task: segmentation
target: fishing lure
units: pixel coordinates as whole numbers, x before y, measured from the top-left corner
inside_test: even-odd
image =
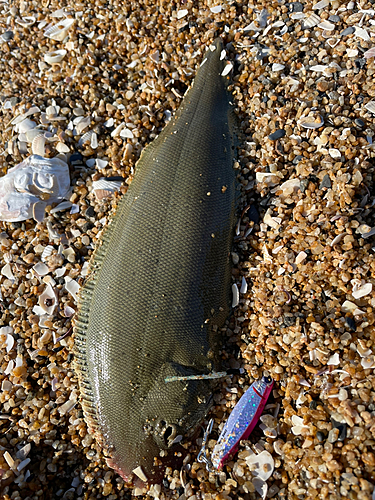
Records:
[[[255,381],[244,394],[234,408],[229,417],[221,433],[213,451],[211,460],[207,457],[205,449],[209,433],[211,432],[213,420],[211,420],[206,430],[203,441],[201,450],[198,456],[198,461],[205,462],[208,470],[212,471],[217,470],[221,470],[225,462],[237,451],[240,441],[247,439],[257,423],[262,413],[272,389],[274,382],[272,378],[264,375],[262,379]]]

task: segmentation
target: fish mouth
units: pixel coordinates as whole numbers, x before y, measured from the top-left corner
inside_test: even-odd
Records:
[[[137,449],[132,451],[128,447],[126,456],[122,456],[114,451],[112,452],[110,457],[106,458],[107,465],[120,475],[125,482],[134,486],[142,488],[148,485],[161,483],[164,476],[165,468],[169,466],[178,468],[180,460],[182,462],[183,457],[182,453],[178,453],[179,449],[185,451],[180,445],[174,445],[172,450],[163,450],[165,456],[160,457],[160,448],[156,446],[151,437],[138,443]]]

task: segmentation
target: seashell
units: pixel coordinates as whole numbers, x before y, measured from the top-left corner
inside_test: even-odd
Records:
[[[221,74],[221,76],[225,76],[229,74],[233,67],[233,65],[232,63],[228,61]]]
[[[9,326],[5,326],[0,328],[0,336],[5,336],[5,342],[6,352],[9,353],[13,347],[15,343],[15,340],[12,334],[13,334],[13,328]]]
[[[52,52],[49,52],[44,55],[44,61],[51,65],[62,61],[67,53],[68,52],[64,49],[60,49]]]
[[[75,20],[70,18],[66,18],[55,25],[48,27],[44,32],[44,36],[57,41],[63,41],[66,36],[68,31],[70,27],[74,24]]]
[[[334,38],[329,38],[327,41],[327,42],[330,46],[330,47],[334,48],[339,42],[341,40]]]
[[[319,72],[323,72],[329,67],[326,65],[314,65],[309,68],[310,71]]]
[[[375,101],[370,101],[363,107],[369,111],[375,114]]]
[[[350,57],[356,57],[358,54],[358,50],[356,49],[349,49],[349,47],[346,51],[346,52],[349,58]]]
[[[14,282],[15,281],[15,277],[13,274],[12,269],[10,263],[5,264],[1,270],[1,274],[10,280]]]
[[[357,305],[354,303],[350,301],[346,300],[341,306],[341,310],[346,313],[352,313],[357,309]]]
[[[41,259],[43,262],[52,254],[54,247],[51,245],[47,245],[43,251],[41,255]]]
[[[52,315],[56,307],[57,303],[57,297],[55,292],[50,284],[48,284],[41,295],[40,295],[38,299],[38,303],[43,310],[50,316]]]
[[[66,306],[64,309],[64,316],[67,317],[71,317],[75,314],[75,310],[69,306]]]
[[[222,9],[222,5],[218,5],[218,6],[211,7],[210,10],[213,13],[220,13]]]
[[[272,456],[269,452],[265,450],[258,454],[258,455],[254,453],[249,456],[245,458],[247,465],[251,468],[251,472],[253,476],[262,480],[267,481],[271,476],[274,470],[274,460]]]
[[[70,148],[64,143],[62,142],[58,142],[56,146],[56,150],[60,153],[66,153],[70,152]]]
[[[15,19],[15,22],[20,25],[24,27],[28,27],[31,26],[36,22],[36,18],[33,16],[26,16],[24,17]]]
[[[341,158],[341,154],[339,150],[334,148],[330,148],[328,151],[330,156],[333,158]]]
[[[45,139],[46,141],[44,134],[39,134],[33,139],[32,144],[32,151],[33,155],[44,157],[45,151]]]
[[[120,189],[122,182],[120,181],[110,181],[104,178],[92,182],[92,189],[95,194],[96,198],[100,200],[107,197],[112,195],[116,191]]]
[[[94,132],[92,132],[90,145],[92,149],[96,149],[98,146],[97,134]]]
[[[42,262],[37,262],[32,268],[38,276],[44,276],[49,273],[49,269],[47,265]]]
[[[372,289],[372,283],[366,283],[358,287],[355,287],[352,293],[352,295],[354,298],[355,299],[359,299],[371,293]]]
[[[365,52],[364,52],[363,56],[367,59],[374,57],[375,57],[375,47],[373,47],[371,48]]]
[[[335,29],[335,25],[334,24],[329,22],[330,21],[325,20],[318,24],[318,27],[326,31],[331,31]]]
[[[36,127],[36,123],[28,118],[26,118],[23,120],[15,126],[15,131],[19,133],[25,133],[30,130],[34,129]]]
[[[96,166],[100,169],[101,169],[105,168],[108,164],[108,160],[100,159],[102,158],[97,158],[95,161]]]
[[[91,116],[83,117],[80,116],[75,119],[73,123],[75,124],[76,131],[79,136],[91,123]]]
[[[361,364],[364,369],[368,369],[373,368],[375,367],[375,357],[372,355],[367,357],[362,358],[361,363]]]
[[[60,211],[66,210],[71,208],[72,204],[70,201],[63,201],[58,205],[52,209],[51,209],[50,213],[52,214],[56,213]]]
[[[104,122],[104,126],[108,128],[112,127],[114,124],[114,120],[112,117],[110,118]]]
[[[83,146],[85,144],[89,143],[91,144],[92,139],[92,135],[95,133],[92,131],[88,131],[79,139],[78,144],[79,146]]]
[[[247,292],[247,288],[248,288],[246,280],[243,276],[242,278],[242,281],[240,291],[241,294],[246,294]]]
[[[239,303],[239,292],[238,288],[236,284],[233,284],[232,287],[232,307],[236,307]]]
[[[73,298],[76,302],[78,299],[78,295],[77,295],[80,289],[80,285],[75,281],[71,278],[67,276],[67,277],[63,278],[65,279],[65,288],[68,292]]]
[[[358,27],[356,27],[355,33],[354,33],[356,37],[358,37],[365,41],[369,41],[370,39],[370,37],[366,29]]]
[[[313,13],[308,18],[304,20],[303,24],[303,28],[304,30],[318,25],[321,21],[320,17],[317,15]]]
[[[48,205],[56,202],[68,195],[70,187],[70,182],[69,169],[67,164],[58,158],[47,159],[37,155],[32,155],[27,158],[21,163],[10,169],[7,174],[0,179],[0,220],[11,222],[22,221],[32,217],[36,209],[34,205],[40,209],[43,204],[45,205],[46,195],[48,195]]]
[[[314,5],[313,4],[312,10],[319,10],[323,9],[329,5],[330,1],[331,0],[322,0],[320,1]]]
[[[323,118],[319,115],[318,114],[316,120],[315,118],[311,116],[306,116],[301,118],[298,122],[298,124],[307,129],[316,129],[321,127],[324,123],[324,122]]]
[[[133,139],[134,138],[134,134],[133,133],[130,129],[126,128],[123,128],[120,133],[120,137]]]
[[[291,19],[304,19],[306,16],[307,15],[302,12],[293,12],[290,16]]]
[[[372,353],[371,349],[364,349],[364,347],[362,345],[358,344],[356,348],[358,353],[361,357],[367,357],[371,355],[372,355]],[[1,330],[0,332],[1,334]]]
[[[268,490],[268,486],[266,482],[262,479],[258,477],[255,477],[252,482],[255,488],[255,489],[262,499],[263,500],[265,500],[267,496]]]
[[[50,14],[51,17],[56,18],[61,18],[65,16],[65,9],[63,8],[61,8],[57,10]]]
[[[328,358],[327,365],[339,365],[340,363],[339,355],[338,353],[334,353],[329,359]]]
[[[177,19],[179,20],[186,16],[188,14],[188,10],[186,9],[181,9],[177,11]]]
[[[285,68],[285,65],[277,63],[273,63],[271,68],[272,72],[275,72],[280,71]]]

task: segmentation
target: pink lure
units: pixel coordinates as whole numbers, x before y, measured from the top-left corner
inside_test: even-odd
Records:
[[[263,376],[261,380],[255,381],[243,395],[232,411],[221,433],[212,453],[212,464],[215,469],[221,470],[225,462],[237,451],[240,441],[247,439],[257,423],[262,413],[273,386],[274,382],[272,378]]]

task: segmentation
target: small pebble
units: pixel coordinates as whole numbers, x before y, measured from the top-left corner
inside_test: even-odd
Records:
[[[275,141],[285,136],[285,130],[281,129],[279,129],[277,130],[268,136],[268,137],[271,141]]]

